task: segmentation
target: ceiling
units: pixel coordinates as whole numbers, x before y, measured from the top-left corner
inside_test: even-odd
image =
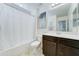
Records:
[[[43,9],[45,11],[49,9],[49,5],[52,6],[50,4],[52,3],[16,3],[14,4],[18,5],[23,8],[30,12],[32,15],[37,15],[37,10],[38,12],[39,14]]]
[[[41,12],[41,8],[43,11],[45,8],[46,12],[48,10],[50,10],[50,13],[54,15],[60,16],[64,16],[68,15],[68,12],[71,6],[71,3],[66,3],[63,5],[59,7],[55,8],[54,9],[54,5],[53,8],[51,4],[53,3],[19,3],[19,5],[23,7],[33,13],[35,13],[35,12],[38,8]],[[51,6],[52,9],[50,9]]]
[[[36,10],[37,10],[39,5],[41,4],[39,3],[20,3],[16,4],[18,5],[30,12],[32,15],[36,15]]]
[[[18,5],[24,7],[25,9],[29,8],[33,9],[31,8],[36,9],[37,9],[39,5],[40,6],[42,4],[39,3],[18,3]]]
[[[70,10],[71,4],[70,3],[68,4],[69,3],[65,4],[59,7],[55,8],[48,12],[52,14],[52,15],[56,15],[60,17],[63,16],[67,16],[68,14],[69,8]]]
[[[38,13],[36,12],[38,8],[39,11],[45,10],[43,11],[49,11],[50,14],[59,16],[63,16],[68,15],[68,12],[70,8],[71,4],[69,3],[68,5],[68,3],[56,8],[52,7],[52,4],[51,6],[52,3],[13,3],[16,5],[10,4],[11,5],[12,5],[16,7],[16,8],[21,10],[24,9],[23,11],[27,10],[30,14],[34,15]],[[18,6],[17,7],[17,5],[18,5]],[[21,7],[23,8],[20,8]],[[51,8],[51,9],[50,10],[50,8]]]

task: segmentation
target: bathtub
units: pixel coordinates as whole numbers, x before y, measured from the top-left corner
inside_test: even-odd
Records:
[[[34,45],[33,47],[29,45],[31,44],[22,44],[22,45],[14,47],[4,50],[0,51],[0,56],[43,56],[42,51],[42,49],[41,49],[39,45],[38,49],[35,49]]]
[[[24,45],[14,47],[0,51],[0,56],[14,56],[25,55],[25,54],[29,55],[29,48],[28,44],[22,44]]]

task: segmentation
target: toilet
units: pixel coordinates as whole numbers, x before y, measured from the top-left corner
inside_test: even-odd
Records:
[[[39,41],[35,41],[31,43],[31,46],[37,48],[38,48],[41,42]]]
[[[34,41],[30,44],[31,48],[31,49],[30,53],[31,51],[31,55],[36,55],[34,56],[40,55],[40,48],[41,42],[36,40],[37,41]]]
[[[34,40],[34,41],[30,43],[30,54],[36,56],[42,55],[42,42],[41,44],[42,40],[42,35],[38,35],[36,36],[36,40]]]

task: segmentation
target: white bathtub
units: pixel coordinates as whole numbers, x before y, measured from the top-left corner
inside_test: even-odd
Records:
[[[21,55],[25,55],[26,52],[28,56],[29,54],[29,48],[27,44],[23,44],[25,45],[18,46],[4,50],[0,51],[0,56],[16,56]]]
[[[0,56],[43,56],[42,53],[42,49],[40,47],[36,50],[34,52],[35,47],[31,47],[30,44],[25,44],[11,48],[8,48],[10,49],[0,51]],[[41,52],[41,53],[40,54],[40,52]]]

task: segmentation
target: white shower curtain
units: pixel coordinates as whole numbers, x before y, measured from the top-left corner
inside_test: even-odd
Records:
[[[17,9],[11,7],[4,4],[0,4],[0,49],[5,49],[17,46],[18,45],[20,45],[24,43],[28,43],[32,41],[33,41],[33,35],[34,31],[33,33],[34,29],[34,20],[33,16],[27,14],[17,10]]]

